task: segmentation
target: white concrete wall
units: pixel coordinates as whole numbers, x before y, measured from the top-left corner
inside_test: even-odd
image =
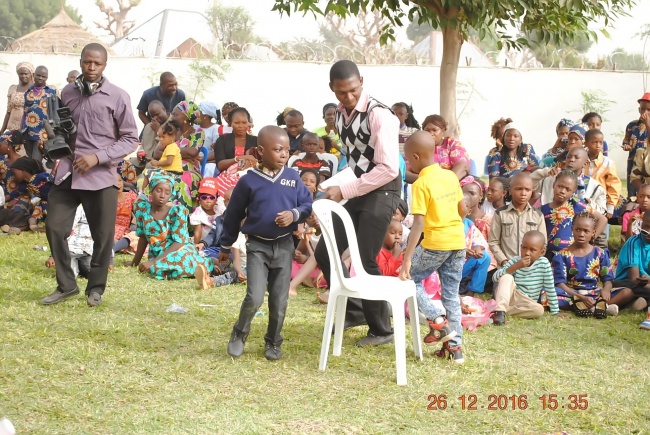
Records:
[[[624,176],[626,153],[621,150],[620,143],[626,124],[638,116],[636,100],[644,93],[644,74],[636,72],[611,72],[564,70],[515,70],[500,68],[464,68],[459,70],[459,81],[473,86],[474,92],[460,117],[462,133],[461,139],[481,169],[485,153],[494,145],[489,136],[491,123],[500,117],[509,116],[519,123],[525,141],[532,143],[541,155],[555,142],[555,126],[560,118],[567,117],[576,120],[580,117],[581,91],[601,89],[606,93],[606,98],[614,101],[605,117],[603,129],[619,168],[619,174]],[[274,121],[276,114],[288,105],[304,112],[307,128],[313,128],[322,125],[321,109],[324,104],[335,100],[328,86],[329,65],[286,62],[266,62],[232,61],[225,81],[214,83],[200,100],[209,99],[221,104],[226,101],[234,101],[248,109],[254,118],[255,130]],[[422,122],[425,116],[439,111],[439,68],[422,66],[361,66],[365,88],[379,100],[389,105],[401,100],[414,105],[416,118]],[[110,58],[105,73],[109,80],[125,89],[131,95],[134,111],[143,90],[151,86],[151,77],[168,70],[176,74],[182,89],[192,98],[193,82],[188,60],[168,59]],[[14,67],[20,61],[26,60],[47,66],[51,84],[62,85],[69,69],[79,69],[78,56],[1,53],[0,60],[6,63],[0,72],[0,89],[6,89],[17,80]],[[0,114],[6,109],[6,99],[0,99]],[[464,101],[459,101],[459,113],[463,109]]]

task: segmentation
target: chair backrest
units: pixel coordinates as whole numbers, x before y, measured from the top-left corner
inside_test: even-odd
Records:
[[[328,162],[331,170],[331,176],[334,176],[338,171],[338,163],[339,165],[338,159],[334,155],[327,153],[317,153],[319,159],[324,160]],[[298,155],[294,155],[290,157],[287,163],[287,167],[292,167],[292,165],[295,161],[304,157],[305,153],[303,152]]]
[[[345,230],[348,243],[350,256],[356,277],[366,276],[367,274],[361,262],[356,232],[351,219],[346,209],[336,202],[326,199],[322,199],[313,202],[313,210],[318,218],[321,229],[326,245],[330,262],[331,273],[330,280],[330,287],[335,283],[344,286],[345,281],[348,279],[343,272],[343,266],[336,239],[333,215],[336,214],[341,220]]]
[[[200,153],[202,153],[201,173],[203,175],[205,175],[205,168],[209,157],[209,153],[208,149],[204,146],[200,148]]]

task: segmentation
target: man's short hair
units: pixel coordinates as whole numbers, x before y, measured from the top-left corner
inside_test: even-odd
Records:
[[[81,54],[82,58],[84,54],[87,51],[97,51],[103,54],[104,58],[107,59],[107,55],[108,55],[106,48],[102,45],[98,43],[90,43],[85,46],[82,50]]]
[[[160,77],[160,83],[168,79],[175,79],[175,77],[173,73],[166,71],[167,72],[163,72]]]
[[[349,60],[340,60],[333,64],[330,70],[330,81],[331,83],[337,80],[346,80],[353,77],[361,77],[359,70],[356,64]]]

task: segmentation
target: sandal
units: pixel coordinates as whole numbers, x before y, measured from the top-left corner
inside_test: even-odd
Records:
[[[601,297],[599,297],[596,302],[594,312],[593,314],[594,318],[599,319],[606,319],[607,317],[607,304],[605,300]]]
[[[593,313],[591,309],[587,308],[586,304],[580,300],[577,296],[572,298],[572,302],[571,306],[576,316],[584,318],[591,317]]]

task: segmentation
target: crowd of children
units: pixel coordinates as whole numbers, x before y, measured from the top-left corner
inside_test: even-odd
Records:
[[[427,117],[420,128],[409,105],[397,102],[392,108],[400,122],[403,194],[376,260],[382,274],[415,280],[420,309],[430,328],[424,344],[444,343],[438,355],[463,363],[460,295],[476,296],[491,291],[496,302],[492,323],[503,326],[507,316],[539,318],[547,307],[552,316],[569,309],[579,316],[603,319],[628,306],[640,310],[648,306],[650,290],[650,185],[636,182],[636,196],[625,199],[616,167],[608,156],[599,114],[589,113],[577,125],[565,118],[556,125],[557,140],[540,160],[511,118],[497,120],[490,131],[496,145],[484,161],[489,183],[470,173],[469,155],[460,142],[444,135],[448,123],[437,114]],[[229,355],[241,356],[253,318],[268,289],[270,311],[265,354],[271,361],[281,357],[281,331],[289,295],[302,285],[323,289],[326,285],[313,254],[321,232],[317,217],[311,211],[311,202],[319,198],[319,185],[345,167],[346,155],[333,122],[337,106],[329,103],[323,107],[324,126],[307,132],[301,113],[289,107],[278,120],[287,127],[263,127],[256,138],[250,135],[253,120],[245,109],[231,102],[223,107],[224,118],[232,128],[213,130],[215,116],[201,112],[195,102],[180,102],[158,128],[154,151],[140,177],[130,161],[120,161],[115,170],[118,201],[114,253],[131,252],[135,257],[126,263],[157,279],[195,278],[202,289],[247,282],[247,293],[228,345]],[[42,164],[44,114],[34,108],[52,91],[45,84],[48,70],[38,67],[34,84],[26,94],[24,129],[4,132],[0,137],[0,186],[4,205],[0,209],[0,229],[7,234],[41,230],[47,217],[48,194],[54,183],[49,169]],[[81,206],[68,242],[77,274],[87,275],[93,244]],[[610,225],[622,225],[623,244],[616,263],[609,256],[608,237]],[[434,304],[422,284],[433,275],[440,284],[440,304]],[[204,111],[217,113],[216,104],[203,102]],[[204,147],[211,150],[209,158],[198,153]],[[650,330],[650,315],[640,326]],[[327,291],[317,297],[327,304]],[[31,154],[20,157],[21,145]]]

